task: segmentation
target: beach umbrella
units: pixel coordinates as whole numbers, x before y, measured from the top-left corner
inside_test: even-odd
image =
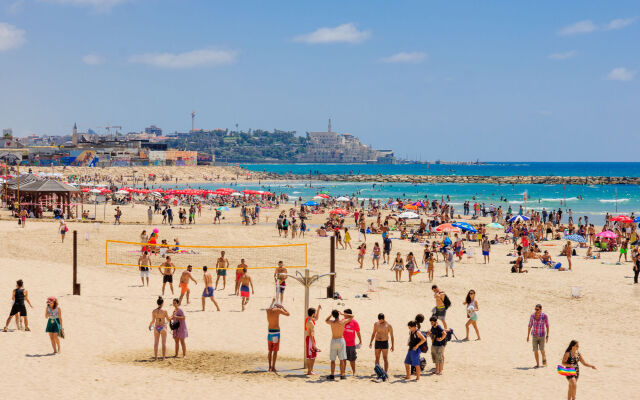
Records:
[[[326,199],[330,198],[331,197],[327,194],[325,193],[321,193],[316,196],[317,197],[318,197]]]
[[[243,195],[243,194],[236,192],[232,193],[229,195],[236,197],[242,197]]]
[[[83,188],[80,190],[84,193],[86,193],[90,191],[92,189],[87,188]]]
[[[586,239],[582,236],[577,234],[573,234],[569,235],[565,235],[564,239],[574,241],[580,243],[586,243]]]
[[[159,188],[155,188],[157,189],[153,189],[152,192],[156,192],[160,193],[164,192],[164,190]]]
[[[635,223],[640,223],[640,217],[636,217],[634,220]]]
[[[318,203],[314,201],[310,200],[311,201],[308,201],[302,204],[302,205],[307,206],[314,206],[318,205]]]
[[[340,201],[350,201],[350,198],[343,196],[339,197],[335,200]]]
[[[513,222],[520,221],[520,222],[529,221],[530,219],[531,218],[521,215],[516,215],[508,220],[509,222]]]
[[[161,193],[157,192],[151,192],[151,195],[157,197],[161,197],[162,195]]]
[[[333,214],[337,214],[344,215],[348,214],[348,210],[347,212],[346,210],[339,208],[332,210],[328,213]]]
[[[436,231],[439,232],[443,232],[456,233],[461,232],[461,228],[451,225],[453,224],[445,223],[447,224],[442,224],[437,227],[436,226]]]
[[[166,195],[162,198],[165,200],[166,200],[170,199],[174,197],[173,195],[169,194],[170,195]]]
[[[624,215],[619,215],[615,217],[609,219],[609,221],[613,221],[625,223],[633,223],[634,221],[634,219]]]
[[[493,222],[487,225],[487,228],[500,229],[504,229],[504,225],[503,227],[501,224]]]
[[[119,190],[116,193],[116,194],[121,195],[125,195],[129,194],[129,192],[125,190],[121,190],[123,189]]]
[[[425,207],[425,203],[424,203],[421,201],[417,201],[411,204],[414,206],[421,207]]]
[[[225,206],[221,206],[223,207],[219,207],[215,210],[222,211],[229,211],[229,208]]]
[[[400,204],[396,201],[393,201],[388,204],[389,205],[396,205]]]
[[[418,209],[418,206],[414,205],[405,205],[404,207],[405,209],[416,210]]]
[[[458,222],[450,224],[453,226],[461,229],[466,232],[466,231],[474,233],[478,232],[477,231],[477,229],[473,226],[465,222]]]
[[[96,189],[92,189],[88,191],[91,193],[98,194],[102,192],[102,190]]]
[[[611,231],[604,231],[597,234],[596,235],[596,236],[605,238],[609,238],[614,239],[612,238],[617,238],[618,235]]]
[[[410,211],[408,211],[401,213],[399,216],[399,218],[410,219],[415,219],[419,218],[419,215],[415,213]]]
[[[631,243],[629,243],[633,246],[640,246],[640,239],[635,241]]]

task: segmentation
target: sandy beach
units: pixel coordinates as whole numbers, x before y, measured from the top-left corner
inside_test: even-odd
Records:
[[[372,272],[370,249],[375,241],[382,243],[380,235],[368,235],[364,270],[357,269],[356,250],[336,250],[337,290],[344,300],[326,299],[327,278],[311,289],[311,306],[322,304],[316,339],[321,350],[316,365],[320,376],[307,378],[302,372],[304,293],[300,284],[290,281],[283,303],[293,315],[281,318],[282,337],[278,365],[280,374],[266,372],[267,326],[265,311],[273,296],[272,270],[251,270],[256,292],[244,313],[240,312],[240,299],[234,295],[231,275],[226,289],[215,292],[222,311],[217,313],[209,302],[206,312],[201,312],[202,270],[193,270],[199,285],[191,284],[192,304],[183,306],[188,327],[187,358],[153,362],[153,335],[147,328],[162,284],[159,272],[152,270],[150,287],[141,287],[137,268],[105,266],[105,239],[137,241],[142,229],[159,228],[160,240],[178,237],[183,245],[254,245],[308,243],[311,273],[327,273],[329,268],[329,239],[310,234],[304,238],[281,239],[274,227],[278,209],[264,210],[259,225],[242,227],[238,208],[227,212],[222,225],[211,225],[213,211],[205,207],[197,225],[176,229],[160,224],[160,215],[154,216],[154,225],[128,224],[146,221],[146,206],[124,207],[123,225],[70,222],[65,244],[60,243],[57,223],[29,220],[24,230],[14,221],[0,221],[2,248],[0,256],[0,314],[6,319],[11,306],[10,297],[16,279],[23,279],[34,309],[28,308],[31,332],[16,331],[13,322],[9,333],[0,333],[1,375],[21,399],[58,399],[205,398],[222,395],[231,399],[276,396],[281,399],[349,397],[380,399],[427,395],[449,400],[466,396],[478,399],[503,399],[566,398],[567,381],[555,371],[570,340],[579,339],[581,354],[599,369],[582,368],[577,395],[581,399],[636,398],[638,385],[629,368],[634,366],[640,311],[634,304],[640,297],[640,287],[632,285],[632,264],[615,265],[618,253],[602,253],[602,260],[584,260],[585,249],[578,249],[572,272],[558,272],[544,268],[532,259],[525,264],[529,274],[510,274],[510,244],[492,246],[491,263],[484,266],[477,242],[466,244],[474,253],[456,265],[456,277],[444,278],[444,263],[436,263],[435,281],[453,301],[446,320],[460,340],[464,337],[465,309],[462,303],[468,290],[475,289],[480,306],[478,323],[483,340],[452,341],[446,347],[444,375],[430,375],[434,365],[427,353],[427,371],[419,382],[403,380],[407,338],[407,322],[419,312],[429,316],[435,301],[425,272],[415,276],[414,282],[396,283],[387,264]],[[351,308],[362,329],[363,346],[358,352],[358,376],[339,382],[326,382],[322,377],[328,373],[330,330],[324,320],[333,308]],[[374,351],[367,348],[377,313],[384,312],[395,330],[396,346],[390,357],[390,383],[373,382]],[[549,367],[536,369],[530,343],[526,343],[527,323],[536,303],[542,303],[551,325],[547,354]],[[61,354],[53,355],[45,329],[45,300],[49,295],[59,298],[66,333]],[[72,234],[78,230],[78,262],[82,296],[72,296]],[[392,254],[414,252],[420,261],[422,250],[418,244],[394,239]],[[566,258],[558,256],[563,241],[544,242],[554,259],[564,262]],[[377,291],[368,294],[370,298],[354,297],[366,293],[368,278],[377,279]],[[571,286],[580,286],[582,298],[571,299]],[[309,226],[321,223],[324,216],[313,216]],[[165,308],[172,311],[170,294],[165,295]],[[173,356],[173,340],[168,336],[168,354]],[[109,204],[106,216],[114,215]],[[359,244],[354,229],[353,244]],[[230,260],[232,267],[240,260]]]

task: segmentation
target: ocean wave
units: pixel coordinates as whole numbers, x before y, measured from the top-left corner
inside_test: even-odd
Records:
[[[512,204],[523,204],[523,201],[510,201],[507,203]]]
[[[620,203],[625,202],[631,200],[628,198],[625,198],[621,199],[599,199],[599,202],[604,203]]]
[[[578,198],[576,197],[572,197],[564,199],[562,198],[540,198],[541,202],[559,202],[564,200],[565,201],[571,201],[578,200]]]

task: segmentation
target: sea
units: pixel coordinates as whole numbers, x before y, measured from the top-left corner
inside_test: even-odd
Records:
[[[462,214],[463,201],[478,201],[487,204],[502,205],[505,210],[510,206],[516,213],[521,204],[528,209],[543,210],[572,209],[575,223],[581,217],[588,216],[590,222],[603,225],[606,214],[631,214],[640,215],[640,187],[635,185],[533,185],[465,184],[447,183],[431,184],[338,182],[316,181],[312,180],[295,180],[279,183],[239,184],[238,189],[268,190],[288,194],[292,202],[301,199],[305,201],[322,192],[335,196],[356,196],[361,199],[379,199],[385,201],[391,198],[438,199],[449,197],[449,202]],[[464,175],[507,176],[515,175],[528,176],[640,176],[640,163],[569,163],[519,162],[493,162],[480,165],[406,164],[383,165],[379,164],[240,164],[248,170],[282,173],[290,172],[300,174],[318,173],[325,174],[351,174]],[[204,184],[197,187],[212,189],[224,186],[216,184]]]

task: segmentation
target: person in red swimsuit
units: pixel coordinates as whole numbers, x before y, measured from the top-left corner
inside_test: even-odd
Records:
[[[317,309],[309,308],[307,312],[308,316],[305,320],[305,351],[307,366],[307,375],[317,375],[313,370],[314,363],[316,358],[317,354],[320,350],[316,345],[315,336],[315,324],[318,319],[321,306],[319,304]]]

